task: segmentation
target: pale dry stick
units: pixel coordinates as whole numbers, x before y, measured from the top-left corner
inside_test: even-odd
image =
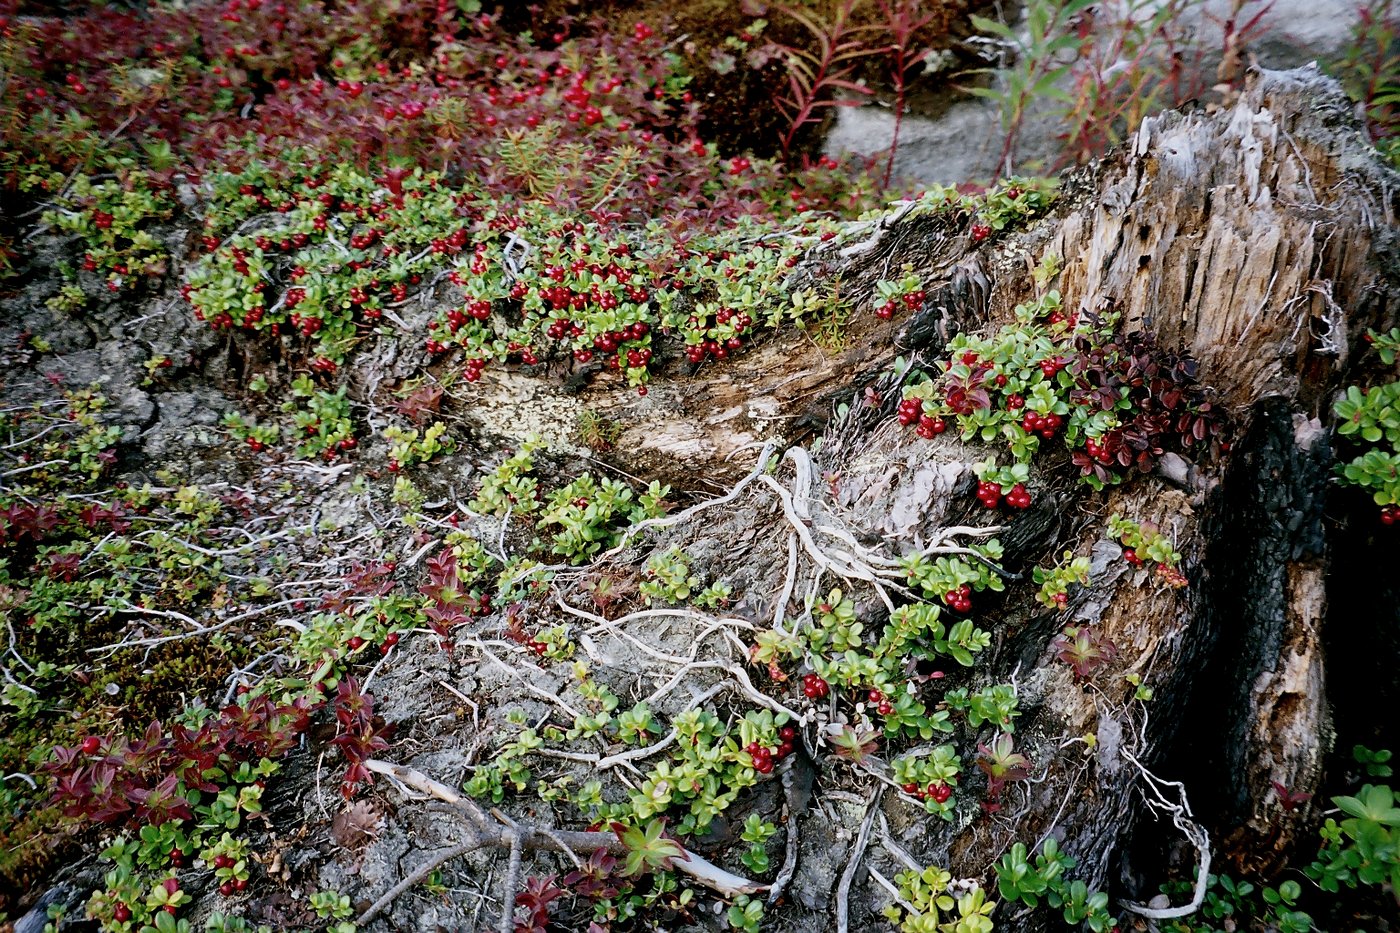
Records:
[[[405,568],[413,568],[424,555],[430,550],[442,542],[435,539],[424,544],[413,554],[402,563]]]
[[[472,709],[473,715],[473,724],[475,729],[479,730],[479,708],[478,704],[450,684],[443,680],[439,679],[437,683],[449,692],[465,703]]]
[[[54,423],[35,434],[30,436],[3,446],[0,450],[8,450],[29,444],[71,422],[65,422],[61,421]]]
[[[798,566],[798,540],[795,532],[790,532],[788,539],[788,562],[784,584],[774,609],[773,629],[785,638],[791,638],[795,633],[788,631],[784,625],[787,607],[795,585]]]
[[[243,676],[251,674],[265,659],[279,655],[278,650],[274,649],[261,654],[245,667],[233,670],[226,679],[228,683],[223,699],[222,705],[226,706],[233,701]]]
[[[509,853],[507,871],[503,885],[502,912],[498,929],[500,933],[513,933],[515,925],[514,919],[516,892],[520,873],[523,850],[522,832],[517,828],[513,828],[508,832],[509,846]]]
[[[643,701],[649,705],[656,703],[679,685],[689,673],[696,669],[694,666],[696,662],[693,659],[675,671],[672,677],[659,687]]]
[[[712,617],[687,609],[646,609],[635,611],[612,620],[590,613],[585,610],[576,610],[575,614],[581,613],[585,617],[595,622],[594,627],[588,630],[588,634],[595,634],[629,622],[652,618],[672,618],[703,622],[707,622],[714,618],[714,628],[725,627],[741,628],[750,631],[754,630],[754,625],[747,620],[739,617],[721,616]]]
[[[601,631],[605,631],[632,643],[637,649],[650,656],[666,662],[681,665],[689,663],[687,659],[654,649],[609,621],[604,619],[601,624],[589,630],[586,634],[593,634]],[[601,618],[568,605],[561,597],[556,597],[557,604],[567,612],[573,615],[586,618],[597,619]]]
[[[880,800],[883,795],[883,786],[878,786],[866,802],[866,811],[839,882],[836,895],[837,899],[836,924],[837,933],[849,933],[849,892],[859,870],[867,844],[872,824],[879,809]]]
[[[187,549],[206,556],[215,557],[223,557],[236,555],[262,544],[288,537],[297,532],[305,529],[295,528],[281,531],[253,540],[233,548],[219,550],[207,549],[176,537],[167,535],[166,540],[179,544]],[[146,532],[138,537],[144,538],[153,532]]]
[[[746,487],[763,473],[777,441],[771,440],[764,443],[756,465],[752,471],[736,483],[734,487],[723,496],[701,502],[674,515],[642,520],[625,531],[618,545],[601,555],[595,563],[622,552],[630,540],[641,531],[656,528],[669,527],[683,522],[708,509],[732,503]]]
[[[59,459],[55,459],[25,466],[0,473],[0,477],[7,477],[45,468],[60,465],[66,465],[68,461]]]
[[[595,758],[595,769],[601,771],[619,765],[625,764],[654,755],[675,743],[679,733],[673,728],[666,736],[653,745],[629,750],[602,758]],[[730,685],[722,683],[713,686],[699,696],[688,702],[687,709],[696,709]]]
[[[645,618],[662,617],[683,618],[706,623],[711,618],[691,610],[673,609],[641,610],[612,621],[569,605],[561,596],[556,596],[556,604],[567,613],[597,623],[586,631],[584,635],[592,635],[604,631],[629,641],[644,653],[663,661],[674,664],[685,665],[693,661],[701,643],[713,632],[735,626],[752,630],[753,626],[745,620],[729,618],[719,619],[708,626],[699,638],[694,640],[690,657],[685,658],[665,653],[651,647],[618,627],[625,622]]]
[[[539,756],[596,765],[600,757],[594,753],[578,753],[544,747],[531,749],[531,753]]]
[[[906,900],[902,896],[898,888],[873,866],[867,866],[867,871],[871,878],[884,888],[894,901],[909,913],[911,917],[921,916],[921,912]]]
[[[33,687],[23,683],[16,679],[7,667],[0,663],[0,675],[12,685],[28,692],[32,695],[38,696],[38,690]]]
[[[885,557],[860,544],[854,536],[849,531],[831,525],[821,524],[814,524],[813,529],[837,538],[847,544],[855,555],[870,564],[893,568],[897,568],[901,565],[898,560]]]
[[[795,782],[792,773],[794,764],[792,759],[783,763],[780,775],[782,783],[787,814],[784,862],[771,887],[767,903],[772,907],[781,897],[796,872],[799,850],[798,830],[799,812],[796,799]]]
[[[866,239],[857,243],[842,248],[839,254],[842,259],[849,259],[873,251],[879,244],[890,229],[907,215],[920,203],[916,200],[891,202],[892,207],[895,203],[900,205],[895,211],[873,222],[874,232]]]
[[[1144,794],[1144,801],[1152,808],[1169,813],[1176,828],[1182,832],[1197,850],[1200,862],[1191,901],[1187,904],[1179,907],[1158,909],[1120,899],[1119,903],[1126,910],[1152,920],[1176,919],[1194,914],[1204,903],[1212,859],[1208,832],[1193,820],[1184,785],[1180,782],[1165,781],[1155,776],[1129,750],[1121,749],[1120,754],[1137,768],[1156,801]],[[1169,801],[1162,792],[1162,788],[1175,788],[1180,803]]]
[[[369,771],[388,776],[413,789],[453,805],[480,833],[483,845],[503,848],[507,843],[503,829],[490,821],[478,805],[455,790],[416,770],[375,759],[365,759],[364,764]],[[697,853],[685,850],[673,867],[706,887],[730,897],[740,894],[755,894],[768,890],[768,886],[734,874],[708,861]],[[616,855],[625,853],[625,848],[613,833],[558,831],[552,835],[544,835],[533,827],[520,823],[519,828],[525,849],[551,848],[561,844],[579,854],[589,854],[600,849]]]
[[[727,672],[736,682],[741,692],[754,703],[766,707],[775,712],[785,713],[797,724],[805,724],[807,717],[794,711],[783,704],[757,690],[753,685],[747,673],[741,668],[727,662],[719,661],[694,662],[694,669],[713,669]]]
[[[558,706],[570,715],[576,720],[582,718],[582,714],[569,705],[561,698],[554,694],[540,688],[531,683],[520,673],[497,657],[486,647],[484,643],[476,639],[466,639],[465,644],[474,647],[497,666],[520,682],[528,691],[545,700]]]
[[[384,652],[379,659],[365,677],[362,687],[366,692],[375,678],[394,652],[392,646],[389,651]]]
[[[875,574],[869,567],[842,567],[825,551],[816,545],[809,527],[796,512],[792,493],[769,475],[758,477],[777,494],[782,504],[786,518],[798,536],[804,548],[818,565],[848,579],[857,579],[878,584]]]
[[[920,873],[924,869],[907,851],[894,840],[890,831],[888,821],[883,812],[879,815],[881,844],[886,850],[909,869]]]
[[[245,612],[211,625],[205,625],[181,634],[126,641],[87,649],[87,653],[108,652],[108,655],[125,648],[140,647],[150,648],[168,642],[181,640],[220,630],[234,623],[286,606],[292,605],[302,600],[288,600]]]
[[[804,523],[809,523],[813,520],[810,508],[808,504],[811,499],[813,468],[810,456],[804,447],[790,447],[785,451],[783,459],[792,461],[794,468],[794,478],[791,492],[793,499],[793,510]]]
[[[935,549],[943,542],[953,537],[988,537],[1006,530],[1006,526],[992,525],[990,526],[950,526],[940,529],[937,534],[926,548],[921,546],[920,553],[925,555],[939,552]],[[886,540],[898,536],[886,535]]]
[[[392,887],[360,915],[355,921],[356,925],[362,927],[380,914],[401,894],[419,882],[445,863],[479,847],[479,842],[474,836],[472,840],[439,852]]]
[[[37,674],[37,672],[18,652],[14,646],[15,645],[16,637],[11,621],[7,616],[6,621],[6,627],[8,635],[7,648],[8,652],[31,674]]]

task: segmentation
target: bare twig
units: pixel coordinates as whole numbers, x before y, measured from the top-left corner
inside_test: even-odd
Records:
[[[502,911],[498,929],[500,933],[514,933],[514,910],[521,865],[523,848],[522,833],[518,830],[512,830],[508,833],[509,843],[509,857],[507,871],[503,886]]]
[[[1212,859],[1208,835],[1205,829],[1193,820],[1184,785],[1180,782],[1164,781],[1153,774],[1130,752],[1123,748],[1121,755],[1138,769],[1151,796],[1144,792],[1144,798],[1150,807],[1170,814],[1174,825],[1184,834],[1197,850],[1200,862],[1191,901],[1183,906],[1171,908],[1152,908],[1125,900],[1119,902],[1126,910],[1149,919],[1159,920],[1180,918],[1193,914],[1204,902]],[[1175,789],[1178,802],[1167,799],[1164,789]]]
[[[358,917],[355,922],[357,926],[363,926],[376,917],[390,905],[398,896],[429,875],[440,866],[478,847],[481,842],[474,836],[471,840],[441,851],[396,884],[377,900]]]
[[[509,848],[511,833],[499,822],[494,820],[474,802],[449,787],[416,770],[375,759],[365,759],[364,764],[369,771],[391,777],[406,786],[452,805],[475,829],[484,847]],[[559,846],[580,854],[587,854],[601,849],[616,855],[625,854],[626,849],[614,834],[597,832],[557,831],[547,834],[523,822],[516,824],[513,831],[518,834],[523,848],[528,850],[547,849]],[[691,851],[683,851],[683,855],[675,861],[674,867],[699,883],[726,896],[761,893],[768,890],[768,886],[733,874]]]
[[[796,872],[799,851],[798,826],[799,816],[793,774],[793,762],[790,758],[781,771],[787,817],[784,862],[771,887],[767,903],[773,906],[781,897]]]
[[[849,891],[859,871],[868,840],[871,828],[877,814],[884,789],[883,785],[878,785],[868,800],[864,817],[848,857],[847,865],[841,876],[837,890],[837,907],[836,926],[838,933],[849,933]]]

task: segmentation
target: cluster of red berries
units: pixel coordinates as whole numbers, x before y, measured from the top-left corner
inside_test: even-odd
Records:
[[[735,336],[723,341],[712,339],[704,339],[699,343],[687,347],[685,353],[688,361],[696,364],[704,362],[707,356],[720,360],[726,360],[730,351],[740,349],[743,345],[742,338]]]
[[[1123,557],[1129,564],[1135,567],[1142,567],[1144,563],[1143,559],[1138,555],[1135,549],[1131,548],[1123,548]]]
[[[1389,505],[1382,508],[1380,512],[1380,520],[1383,524],[1388,526],[1400,523],[1400,506],[1393,505]]]
[[[244,891],[247,886],[247,878],[238,878],[223,882],[219,887],[219,893],[226,897],[231,896],[236,891]],[[231,869],[236,865],[236,861],[232,856],[224,855],[214,857],[212,865],[216,869]]]
[[[769,748],[761,745],[757,742],[751,742],[745,747],[745,751],[752,757],[754,769],[762,774],[770,773],[773,769],[776,761],[780,761],[792,753],[796,736],[796,729],[790,726],[785,726],[779,731],[780,743],[776,748]]]
[[[1020,509],[1026,509],[1031,505],[1032,501],[1030,494],[1023,484],[1017,483],[1007,493],[1005,497],[1006,504],[1010,507]]]
[[[951,786],[941,782],[930,782],[925,790],[915,783],[907,783],[901,786],[904,792],[921,800],[926,799],[932,799],[937,803],[941,804],[947,801],[952,795],[953,791]]]
[[[965,613],[971,610],[971,588],[969,584],[963,584],[955,589],[947,591],[943,596],[945,604],[956,611]]]
[[[399,642],[399,635],[395,632],[390,632],[385,637],[383,641],[380,645],[380,653],[387,655],[392,648]],[[358,651],[366,644],[366,640],[362,637],[358,636],[354,636],[347,641],[347,647],[352,651]]]
[[[1021,427],[1029,434],[1039,433],[1046,440],[1052,439],[1056,434],[1063,423],[1062,416],[1055,414],[1042,414],[1032,411],[1027,411],[1022,420]]]
[[[802,676],[802,692],[807,699],[820,699],[826,697],[830,691],[828,683],[821,677],[814,673],[808,673]]]
[[[999,505],[1002,495],[1002,487],[998,483],[986,481],[980,481],[977,487],[976,496],[983,506],[989,509],[995,509]]]
[[[979,222],[972,224],[970,232],[973,243],[982,241],[992,234],[994,228],[984,223]]]
[[[1112,432],[1101,439],[1088,438],[1085,443],[1085,451],[1089,457],[1104,465],[1110,465],[1114,459],[1114,451],[1117,446],[1114,441],[1114,436]]]
[[[883,692],[878,689],[873,688],[868,691],[867,698],[870,704],[874,705],[879,714],[885,716],[889,716],[893,714],[895,709],[894,704]]]
[[[923,414],[923,402],[915,397],[900,401],[897,412],[897,418],[900,425],[904,426],[917,425],[916,432],[921,438],[930,439],[946,431],[948,426],[945,418]]]
[[[1003,496],[1002,486],[996,482],[980,481],[978,485],[976,495],[983,506],[988,509],[995,509],[1002,502]],[[1032,503],[1031,497],[1024,484],[1018,483],[1005,493],[1005,503],[1010,507],[1020,509],[1028,508]]]
[[[901,300],[909,311],[916,311],[921,307],[926,298],[926,292],[922,290],[917,290],[901,296]],[[892,318],[897,308],[895,300],[890,300],[876,308],[875,314],[882,319],[887,320]]]

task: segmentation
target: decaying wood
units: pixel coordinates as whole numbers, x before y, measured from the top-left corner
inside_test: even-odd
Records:
[[[1393,175],[1375,160],[1336,85],[1311,68],[1287,73],[1257,72],[1236,104],[1220,113],[1168,114],[1146,121],[1127,149],[1070,179],[1055,214],[985,254],[937,218],[897,218],[869,231],[840,261],[843,283],[870,283],[887,267],[913,261],[933,296],[922,311],[900,329],[857,314],[844,352],[824,353],[803,336],[780,337],[695,381],[658,381],[648,396],[594,387],[561,403],[615,415],[631,425],[617,445],[620,465],[649,475],[735,480],[750,461],[733,455],[779,436],[795,443],[822,433],[823,452],[811,469],[840,479],[798,510],[782,479],[761,478],[779,512],[750,508],[715,533],[776,542],[748,552],[758,591],[799,596],[821,570],[866,581],[867,612],[877,612],[878,574],[867,580],[843,560],[825,564],[811,546],[814,527],[831,518],[858,541],[881,535],[895,555],[913,550],[940,528],[960,524],[971,462],[986,455],[947,436],[917,447],[889,423],[888,407],[864,410],[859,387],[894,388],[884,373],[896,353],[935,352],[953,332],[1008,322],[1013,306],[1034,294],[1029,272],[1047,252],[1061,258],[1060,288],[1067,308],[1119,314],[1129,329],[1145,329],[1192,352],[1235,426],[1235,452],[1221,463],[1173,461],[1161,473],[1093,500],[1071,482],[1056,482],[1002,535],[1016,558],[1038,560],[1068,547],[1094,555],[1094,584],[1058,619],[1028,604],[1010,606],[985,676],[1017,682],[1025,715],[1017,739],[1037,770],[994,819],[946,827],[913,821],[894,798],[883,805],[903,846],[961,876],[981,876],[1011,843],[1057,836],[1091,887],[1120,882],[1128,839],[1143,825],[1147,767],[1182,767],[1192,737],[1182,735],[1205,669],[1228,704],[1200,736],[1217,747],[1201,756],[1228,775],[1206,806],[1211,824],[1224,829],[1218,860],[1252,869],[1271,870],[1301,824],[1280,822],[1272,781],[1302,793],[1315,791],[1330,731],[1319,632],[1325,612],[1327,557],[1318,528],[1327,472],[1323,416],[1348,372],[1351,346],[1364,328],[1394,326],[1386,259],[1394,222]],[[1103,516],[1116,511],[1159,523],[1183,551],[1191,585],[1180,592],[1155,588],[1103,542]],[[1158,697],[1144,706],[1118,687],[1085,688],[1050,657],[1049,641],[1062,624],[1090,621],[1119,648],[1119,662],[1103,683],[1136,674]],[[1206,663],[1231,628],[1245,632],[1235,669]],[[1146,902],[1164,878],[1156,866],[1128,894]],[[830,257],[813,256],[812,274],[837,274]],[[1184,848],[1209,863],[1203,834]],[[1250,529],[1214,548],[1231,522]],[[1241,496],[1259,507],[1245,515],[1227,505]],[[833,401],[850,402],[849,410],[832,419]],[[782,606],[762,609],[781,626]]]

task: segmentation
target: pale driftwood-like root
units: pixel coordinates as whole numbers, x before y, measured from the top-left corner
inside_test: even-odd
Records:
[[[392,904],[395,899],[442,865],[475,849],[480,847],[480,840],[475,838],[439,852],[396,884],[378,899],[355,920],[356,926],[363,926],[372,920]]]
[[[1170,908],[1153,908],[1123,900],[1119,902],[1124,909],[1143,917],[1154,920],[1176,919],[1194,914],[1204,903],[1212,860],[1209,838],[1205,829],[1195,822],[1192,816],[1184,785],[1179,782],[1164,781],[1153,774],[1130,752],[1125,749],[1120,754],[1138,769],[1150,794],[1144,791],[1144,799],[1151,808],[1168,813],[1177,829],[1183,833],[1196,849],[1200,862],[1191,900],[1187,905]],[[1166,788],[1175,789],[1178,800],[1174,801],[1168,799],[1163,792]]]
[[[846,867],[841,876],[836,893],[836,925],[837,933],[849,933],[849,896],[850,890],[859,872],[873,823],[880,810],[880,804],[884,789],[882,785],[877,785],[866,805],[866,811],[848,858]]]
[[[481,848],[510,848],[512,838],[519,838],[523,850],[551,850],[559,846],[580,855],[604,850],[616,855],[625,854],[626,849],[613,833],[566,831],[544,832],[522,821],[508,827],[499,819],[494,819],[476,803],[450,787],[414,769],[375,759],[366,759],[363,764],[371,772],[391,777],[407,787],[448,803],[461,814],[476,832]],[[766,892],[770,886],[733,874],[692,851],[683,850],[683,855],[674,861],[674,868],[700,884],[726,897]]]
[[[798,838],[800,809],[797,804],[792,762],[788,761],[782,769],[781,776],[787,815],[784,862],[771,887],[767,902],[771,906],[779,900],[794,876],[797,866],[799,850]]]

